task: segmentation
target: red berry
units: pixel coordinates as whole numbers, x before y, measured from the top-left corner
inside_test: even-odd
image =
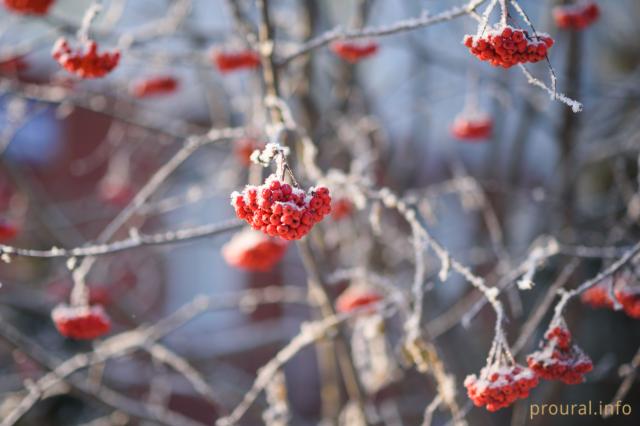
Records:
[[[277,236],[289,240],[302,238],[310,230],[312,225],[322,220],[324,216],[330,212],[330,197],[326,188],[312,189],[307,193],[278,180],[273,174],[268,178],[264,184],[257,187],[248,185],[241,194],[233,193],[231,197],[233,206],[238,217],[243,219],[255,229],[263,232],[271,236]],[[312,197],[313,193],[320,194]],[[304,228],[304,232],[299,231]]]
[[[245,230],[235,235],[228,243],[223,246],[222,251],[223,257],[228,264],[243,269],[251,271],[268,271],[281,260],[286,251],[288,244],[280,239],[271,238],[259,232],[251,230]]]
[[[493,123],[492,119],[486,116],[468,117],[461,113],[455,120],[451,129],[452,135],[456,138],[460,140],[472,141],[486,139],[490,137],[492,133]]]
[[[108,333],[111,327],[111,323],[109,318],[100,305],[86,306],[71,306],[60,304],[53,309],[52,314],[52,318],[58,330],[63,336],[80,340],[89,340],[94,339]]]
[[[337,41],[331,44],[330,48],[336,55],[350,63],[354,63],[371,56],[378,52],[379,46],[375,41],[360,42],[342,41]]]
[[[571,335],[563,321],[558,321],[556,324],[552,325],[545,334],[545,340],[541,345],[541,349],[531,354],[527,358],[527,362],[529,366],[538,376],[547,380],[559,380],[569,384],[575,384],[580,383],[584,380],[583,375],[592,370],[593,365],[589,357],[576,345],[571,345]]]
[[[55,43],[52,52],[53,58],[65,69],[81,78],[87,79],[102,77],[111,72],[118,64],[120,57],[119,51],[115,50],[98,54],[97,49],[97,45],[95,41],[88,41],[85,46],[85,50],[72,51],[67,41],[63,37]]]
[[[258,68],[261,62],[259,54],[257,52],[249,50],[244,50],[242,51],[232,52],[218,51],[214,52],[213,59],[219,71],[223,73],[227,73],[243,69],[251,69]]]
[[[546,35],[541,34],[529,39],[525,31],[511,27],[510,26],[493,28],[481,36],[476,36],[466,35],[463,41],[466,47],[469,48],[470,52],[481,60],[489,62],[492,66],[499,66],[505,68],[509,68],[519,63],[536,62],[543,60],[546,56],[547,50],[542,48],[550,48],[554,41]]]
[[[46,14],[54,2],[54,0],[3,0],[5,7],[11,11],[16,13],[25,14],[38,15],[42,15]]]
[[[145,79],[134,83],[130,89],[132,95],[138,98],[143,98],[174,93],[177,89],[179,84],[177,79],[171,76],[158,76]]]
[[[373,289],[365,285],[351,285],[344,291],[339,296],[336,301],[336,310],[341,313],[347,313],[360,308],[373,304],[382,300],[383,296]]]
[[[557,26],[562,29],[581,30],[591,25],[598,20],[600,13],[599,7],[595,2],[589,1],[582,1],[577,4],[558,6],[553,9],[553,17]]]
[[[487,410],[492,412],[508,406],[518,399],[526,398],[528,396],[530,389],[536,386],[539,381],[533,371],[525,367],[518,365],[503,365],[497,364],[485,367],[481,371],[479,377],[475,375],[471,375],[467,376],[464,382],[469,397],[476,406],[485,406]]]

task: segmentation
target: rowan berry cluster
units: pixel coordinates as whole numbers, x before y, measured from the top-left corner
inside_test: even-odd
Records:
[[[130,89],[132,95],[138,98],[144,98],[154,96],[170,94],[177,90],[179,83],[177,79],[171,76],[157,76],[136,82]]]
[[[486,406],[487,410],[493,412],[510,405],[518,399],[524,398],[528,397],[530,389],[534,388],[538,383],[538,379],[534,372],[528,368],[517,364],[513,365],[507,365],[496,364],[482,368],[480,376],[472,375],[467,376],[464,382],[469,397],[476,406]]]
[[[330,48],[336,55],[350,63],[356,63],[363,59],[367,58],[374,55],[378,52],[379,46],[377,42],[373,41],[360,42],[342,41],[337,41],[331,44]]]
[[[582,30],[596,22],[600,15],[600,8],[596,3],[589,1],[584,1],[577,4],[558,6],[553,9],[553,17],[556,24],[559,28],[564,29]]]
[[[244,50],[242,51],[233,52],[225,51],[214,51],[213,58],[214,62],[220,72],[227,73],[243,69],[251,69],[258,68],[261,63],[260,57],[257,52],[250,50]]]
[[[109,73],[118,65],[120,57],[120,52],[116,50],[100,53],[98,53],[98,47],[96,41],[87,41],[84,51],[79,49],[73,52],[66,39],[62,38],[55,43],[52,52],[53,58],[63,67],[68,71],[80,77],[85,79],[102,77]]]
[[[530,354],[527,358],[527,362],[529,366],[538,376],[547,380],[559,380],[567,384],[578,384],[584,381],[584,375],[593,369],[593,365],[591,359],[576,345],[571,344],[571,334],[563,323],[557,323],[550,328],[545,334],[545,342],[542,343],[540,350]]]
[[[470,117],[463,115],[456,117],[451,129],[452,135],[456,138],[462,140],[477,140],[486,139],[491,136],[493,127],[493,120],[489,117],[484,116],[478,117]]]
[[[13,12],[22,14],[41,15],[46,14],[54,2],[54,0],[4,0],[4,4],[7,9]]]
[[[360,308],[374,304],[382,300],[383,296],[374,289],[366,285],[357,284],[355,285],[351,285],[345,290],[344,290],[336,300],[336,310],[340,313],[348,313]]]
[[[292,186],[278,179],[275,175],[270,175],[263,185],[257,186],[247,185],[241,193],[235,192],[231,194],[231,203],[238,217],[244,220],[253,228],[271,236],[277,236],[289,240],[296,240],[305,236],[315,224],[321,221],[325,216],[331,212],[331,200],[328,189],[324,187],[312,188],[307,192]]]
[[[58,330],[63,336],[79,340],[89,340],[94,339],[108,333],[111,327],[111,322],[101,305],[85,306],[69,306],[61,303],[52,310],[52,318]]]
[[[331,215],[333,220],[338,221],[350,216],[353,211],[353,205],[351,201],[345,198],[341,198],[337,200],[332,204],[332,213]]]
[[[492,66],[500,66],[504,68],[509,68],[517,64],[532,63],[538,62],[545,59],[549,48],[553,47],[554,41],[550,36],[543,34],[537,34],[531,37],[527,31],[509,26],[501,26],[487,31],[482,35],[478,36],[466,35],[464,39],[464,45],[477,57],[481,60],[489,62]]]
[[[253,230],[247,229],[235,235],[228,243],[223,246],[222,251],[223,257],[227,263],[238,268],[250,271],[262,272],[269,271],[276,264],[280,261],[286,252],[288,246],[287,242],[280,239],[267,236],[262,233]]]
[[[630,271],[625,271],[614,278],[614,289],[613,294],[617,302],[622,306],[622,310],[629,316],[635,319],[640,319],[640,287],[633,284],[636,278]],[[606,308],[613,309],[615,304],[611,297],[610,291],[607,283],[600,283],[585,291],[581,296],[581,301],[595,308]]]

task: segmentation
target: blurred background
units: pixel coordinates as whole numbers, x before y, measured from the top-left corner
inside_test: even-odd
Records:
[[[579,115],[531,85],[519,69],[495,69],[471,56],[461,42],[464,35],[476,33],[477,21],[464,17],[430,27],[379,38],[379,54],[356,65],[345,63],[324,46],[280,68],[280,88],[296,119],[318,145],[320,166],[360,174],[403,195],[413,195],[429,219],[430,231],[456,258],[490,281],[499,276],[498,262],[520,263],[537,237],[548,234],[569,245],[628,246],[638,241],[638,212],[630,208],[638,192],[638,155],[640,151],[640,2],[633,0],[599,1],[602,17],[590,28],[577,32],[558,30],[550,12],[560,1],[519,0],[538,31],[548,32],[557,42],[548,55],[558,79],[558,90],[584,103]],[[45,17],[27,17],[0,8],[0,219],[19,231],[1,243],[24,248],[77,247],[92,242],[153,174],[172,157],[189,135],[203,135],[211,128],[242,126],[258,141],[264,141],[265,116],[260,72],[219,73],[212,62],[212,50],[247,48],[234,8],[253,29],[259,18],[253,1],[146,1],[106,0],[89,33],[102,49],[121,48],[123,57],[115,71],[102,80],[81,80],[65,72],[51,57],[51,46],[60,35],[73,40],[89,1],[57,0]],[[138,401],[160,401],[173,410],[206,424],[236,406],[250,387],[257,371],[315,315],[301,296],[299,303],[277,303],[212,311],[199,316],[161,341],[190,363],[216,392],[215,403],[202,397],[180,374],[152,359],[147,352],[136,352],[77,375],[92,378]],[[426,326],[450,372],[455,375],[459,400],[471,425],[625,425],[640,424],[640,390],[635,382],[625,400],[633,405],[633,416],[527,418],[530,402],[581,403],[611,400],[620,384],[619,365],[630,362],[640,345],[638,321],[618,311],[596,310],[575,301],[565,315],[576,340],[596,365],[585,384],[568,386],[546,381],[513,407],[493,414],[469,405],[462,384],[465,376],[481,370],[491,343],[495,315],[485,306],[468,325],[460,319],[481,297],[454,273],[444,285],[433,278],[425,304]],[[290,246],[284,260],[268,273],[248,273],[227,265],[219,252],[231,233],[175,245],[146,247],[100,257],[87,278],[94,302],[103,304],[113,320],[113,334],[158,321],[201,295],[216,297],[272,285],[306,289],[306,272],[295,245]],[[228,194],[246,185],[249,174],[238,140],[203,147],[171,176],[127,224],[147,234],[224,221],[234,217]],[[68,299],[72,281],[64,260],[15,257],[0,267],[0,319],[60,360],[91,349],[93,344],[63,339],[49,318],[52,307]],[[383,215],[384,230],[374,237],[368,222],[373,207],[368,204],[343,221],[327,220],[321,225],[322,243],[314,245],[321,271],[327,277],[345,268],[364,267],[408,291],[413,271],[408,229],[396,217]],[[459,2],[431,0],[277,1],[271,2],[278,54],[285,56],[306,39],[332,29],[383,25],[448,9]],[[432,379],[404,366],[402,376],[371,395],[378,424],[418,425],[436,390]],[[22,425],[153,424],[113,414],[104,406],[64,387],[55,389],[19,420]],[[320,423],[320,383],[315,349],[307,347],[284,366],[293,426]],[[24,396],[25,382],[38,380],[46,371],[6,338],[0,340],[0,420]],[[561,255],[549,261],[535,277],[536,286],[529,292],[506,291],[508,339],[515,343],[525,323],[571,257]],[[493,136],[478,143],[460,142],[451,135],[452,122],[471,105],[493,118]],[[178,91],[166,96],[139,100],[129,90],[134,82],[154,75],[171,75],[179,81]],[[460,187],[460,176],[473,178],[490,204],[500,229],[500,250],[468,188]],[[595,275],[609,260],[581,260],[566,285],[572,287]],[[258,425],[267,402],[261,397],[239,424]],[[396,355],[403,324],[389,317],[387,339]],[[546,321],[523,344],[523,355],[536,348]],[[328,280],[330,297],[336,297],[347,283],[339,278]],[[544,63],[530,66],[531,73],[548,82],[549,71]],[[450,413],[436,410],[433,425],[449,424]],[[438,262],[430,258],[429,274],[437,276]]]

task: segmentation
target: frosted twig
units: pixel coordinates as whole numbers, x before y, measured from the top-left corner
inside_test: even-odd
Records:
[[[453,8],[435,15],[431,15],[425,14],[421,17],[404,20],[388,26],[372,27],[367,27],[355,30],[343,30],[338,27],[310,40],[291,53],[285,56],[279,61],[278,65],[283,65],[300,56],[308,53],[313,50],[326,45],[335,40],[342,39],[349,39],[364,38],[390,35],[421,28],[435,24],[452,20],[472,13],[487,0],[471,0],[464,6]]]

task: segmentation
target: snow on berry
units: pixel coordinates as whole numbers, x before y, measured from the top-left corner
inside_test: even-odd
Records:
[[[476,36],[470,35],[465,36],[463,42],[470,52],[481,60],[489,62],[492,66],[500,66],[504,68],[509,68],[518,64],[533,63],[541,61],[545,59],[549,48],[553,47],[554,41],[549,35],[540,33],[531,37],[527,31],[509,26],[498,26],[486,31],[481,35]]]
[[[584,375],[593,369],[593,365],[591,359],[576,345],[571,343],[571,334],[567,328],[563,320],[559,319],[554,321],[545,335],[545,341],[541,343],[541,349],[531,354],[527,358],[527,362],[529,366],[538,376],[547,380],[559,380],[569,384],[578,384],[584,381]]]
[[[450,131],[454,137],[460,140],[467,141],[475,141],[489,138],[491,136],[493,127],[493,121],[490,117],[483,114],[477,114],[471,115],[463,113],[456,117]]]
[[[231,265],[245,270],[261,272],[268,271],[276,264],[280,261],[286,252],[288,244],[287,242],[277,238],[273,238],[256,231],[250,229],[246,229],[237,234],[226,244],[222,247],[222,255],[226,262]]]
[[[477,407],[485,406],[487,410],[493,412],[510,405],[516,400],[528,397],[530,390],[538,384],[538,379],[535,373],[530,369],[517,364],[511,365],[506,365],[498,363],[484,367],[481,371],[479,377],[474,374],[467,376],[464,382],[469,397]]]
[[[382,300],[383,296],[378,292],[376,290],[365,284],[352,284],[340,294],[336,301],[336,310],[340,313],[347,313],[366,306],[374,304]]]
[[[367,58],[376,54],[379,48],[378,42],[372,41],[359,42],[345,41],[337,41],[331,44],[330,48],[336,55],[350,63],[356,63],[363,59]]]
[[[64,336],[70,338],[80,340],[89,340],[94,339],[108,333],[111,327],[111,322],[101,305],[85,306],[69,306],[61,303],[52,310],[52,318],[58,331]]]
[[[234,52],[226,51],[215,51],[213,54],[213,60],[219,71],[223,73],[227,73],[243,69],[254,69],[259,67],[261,62],[259,54],[257,52],[250,50],[245,50]]]
[[[112,71],[118,64],[120,57],[120,52],[116,50],[98,53],[98,46],[96,42],[91,40],[86,42],[85,49],[72,50],[68,42],[64,38],[60,38],[55,44],[52,51],[53,58],[64,68],[71,73],[85,79],[103,77]]]
[[[331,216],[334,221],[339,221],[351,215],[354,209],[353,205],[351,201],[345,198],[341,198],[337,200],[332,204],[332,212]]]
[[[589,1],[582,1],[575,4],[558,6],[553,9],[553,18],[558,28],[564,29],[581,30],[586,28],[598,20],[600,13],[600,8],[595,2]]]
[[[328,189],[324,187],[312,188],[306,192],[298,188],[294,188],[290,185],[278,179],[275,175],[270,175],[263,185],[257,186],[247,185],[241,193],[237,192],[231,193],[231,203],[235,210],[236,215],[247,222],[253,229],[261,231],[270,236],[277,236],[289,240],[296,240],[305,236],[315,224],[321,221],[325,216],[331,212],[331,199]]]
[[[156,77],[147,78],[134,83],[130,89],[132,95],[138,98],[145,98],[150,97],[170,94],[176,91],[179,85],[179,83],[177,79],[171,76],[154,76]]]
[[[4,4],[7,9],[13,12],[21,14],[40,15],[46,14],[54,2],[54,0],[3,0]]]
[[[18,226],[10,221],[5,219],[0,219],[0,242],[5,242],[14,239],[18,235],[19,231]]]

